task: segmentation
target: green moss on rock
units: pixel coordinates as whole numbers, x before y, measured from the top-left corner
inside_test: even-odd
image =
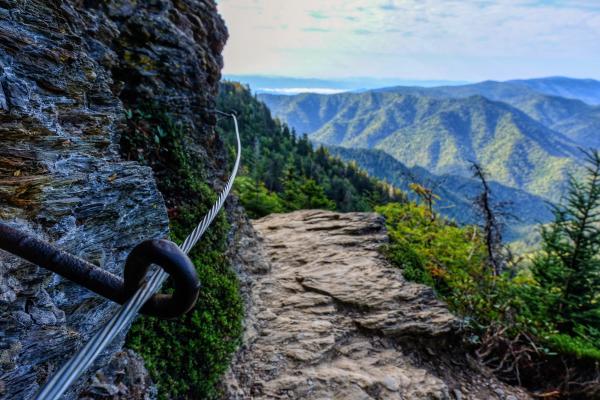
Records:
[[[229,364],[231,356],[237,347],[242,330],[243,305],[239,292],[238,281],[225,256],[229,227],[224,214],[220,213],[198,245],[191,251],[190,257],[196,266],[202,287],[197,305],[191,312],[175,320],[161,320],[149,317],[141,317],[134,324],[128,335],[127,345],[142,356],[158,387],[160,398],[213,398],[218,395],[216,385]],[[128,113],[128,129],[121,139],[122,152],[128,158],[149,165],[154,169],[159,189],[165,198],[169,213],[172,240],[180,244],[208,210],[217,196],[214,191],[206,182],[205,168],[199,156],[190,150],[191,131],[185,125],[179,123],[157,106],[150,105]]]

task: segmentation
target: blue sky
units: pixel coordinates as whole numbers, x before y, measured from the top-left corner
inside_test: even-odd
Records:
[[[218,7],[228,26],[230,37],[224,52],[226,74],[254,74],[325,78],[368,77],[414,79],[475,80],[524,78],[559,75],[600,79],[600,0],[331,0],[218,0]]]

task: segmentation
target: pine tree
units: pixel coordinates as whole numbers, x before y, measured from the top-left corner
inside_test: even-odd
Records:
[[[335,210],[335,203],[327,198],[324,191],[323,187],[318,184],[312,179],[308,179],[300,186],[300,190],[302,193],[305,200],[305,203],[302,208],[309,209],[322,209]]]
[[[584,179],[570,178],[568,191],[564,205],[554,207],[555,222],[542,229],[543,251],[534,259],[532,271],[536,280],[545,293],[545,300],[553,314],[556,325],[561,333],[597,336],[595,340],[600,340],[598,333],[600,325],[600,153],[596,151],[589,151],[584,153],[587,160],[586,175]]]

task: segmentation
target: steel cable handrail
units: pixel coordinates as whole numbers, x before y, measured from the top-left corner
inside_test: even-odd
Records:
[[[64,393],[86,369],[90,367],[95,360],[120,332],[130,325],[143,305],[157,292],[168,277],[168,274],[161,269],[157,269],[150,277],[105,325],[66,363],[62,366],[60,370],[49,379],[35,397],[36,400],[58,400]],[[232,117],[234,123],[237,146],[237,156],[230,176],[224,188],[210,210],[192,232],[179,247],[186,255],[190,251],[203,235],[223,206],[225,201],[231,190],[238,171],[241,157],[241,143],[237,119],[235,115],[212,110],[216,113]]]

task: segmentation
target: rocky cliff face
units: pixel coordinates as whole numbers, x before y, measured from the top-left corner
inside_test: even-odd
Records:
[[[302,211],[289,214],[273,215],[253,222],[263,245],[248,242],[239,249],[240,263],[248,285],[247,325],[242,349],[238,354],[226,379],[227,399],[323,399],[327,398],[362,399],[501,399],[512,400],[529,398],[524,392],[501,383],[467,356],[458,339],[458,321],[426,286],[405,281],[400,270],[391,267],[378,251],[387,238],[383,222],[377,214],[359,213],[340,214],[322,211]]]
[[[222,65],[220,53],[227,33],[212,0],[156,0],[143,2],[122,0],[100,2],[78,1],[0,1],[0,218],[118,274],[128,253],[140,240],[166,236],[168,232],[167,210],[151,169],[122,159],[119,150],[120,135],[125,129],[126,109],[151,100],[157,105],[174,111],[194,133],[189,144],[205,161],[206,179],[215,183],[224,173],[224,149],[212,130],[215,118],[205,110],[211,108]],[[115,305],[49,272],[2,253],[0,257],[0,399],[29,399],[51,373],[105,321],[114,313]],[[119,339],[99,362],[98,367],[104,366],[123,343]],[[67,396],[72,399],[85,382],[85,376]],[[132,398],[130,393],[124,392],[123,398]]]

